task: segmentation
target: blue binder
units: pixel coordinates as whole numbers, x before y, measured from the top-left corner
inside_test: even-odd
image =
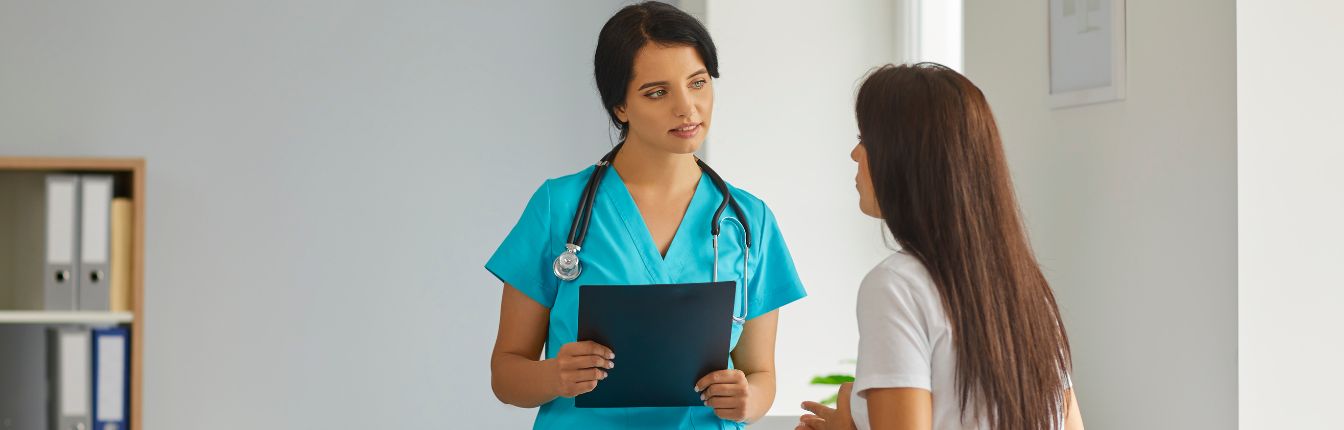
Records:
[[[130,352],[129,331],[124,327],[111,327],[92,330],[92,395],[92,421],[96,430],[125,430],[129,428],[129,400]]]

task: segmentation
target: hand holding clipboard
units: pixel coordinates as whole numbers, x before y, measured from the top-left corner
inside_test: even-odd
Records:
[[[557,373],[559,377],[557,390],[561,397],[572,398],[590,392],[595,389],[599,381],[607,377],[607,371],[614,367],[614,353],[608,348],[600,344],[590,341],[583,341],[569,343],[562,346],[556,357],[554,362],[558,369]]]

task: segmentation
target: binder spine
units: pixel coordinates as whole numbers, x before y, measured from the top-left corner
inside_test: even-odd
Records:
[[[43,300],[45,309],[68,311],[77,309],[78,280],[80,274],[78,264],[78,222],[79,196],[78,177],[71,175],[48,175],[46,187],[46,215],[45,266],[43,272]]]
[[[94,397],[92,404],[92,421],[95,430],[126,430],[129,413],[129,332],[124,326],[93,330],[93,365],[92,390]]]
[[[77,309],[87,311],[110,311],[110,288],[111,280],[109,275],[110,233],[110,210],[113,180],[111,176],[101,175],[82,175],[80,179],[80,222],[79,271]]]
[[[89,412],[91,400],[90,389],[91,357],[90,353],[91,343],[89,332],[83,329],[58,328],[49,330],[49,362],[50,424],[57,430],[89,430],[91,425]]]

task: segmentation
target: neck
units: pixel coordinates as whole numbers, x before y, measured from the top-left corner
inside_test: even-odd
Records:
[[[701,173],[693,154],[679,154],[664,152],[628,139],[614,159],[612,165],[628,188],[654,192],[671,192],[695,187],[699,180]]]

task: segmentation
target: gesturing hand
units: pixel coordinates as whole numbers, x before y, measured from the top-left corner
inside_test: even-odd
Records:
[[[852,391],[853,383],[846,383],[841,385],[837,398],[837,408],[833,409],[815,402],[804,402],[801,406],[812,414],[800,416],[799,424],[794,430],[850,430],[856,428],[852,418],[850,407],[850,396]]]

